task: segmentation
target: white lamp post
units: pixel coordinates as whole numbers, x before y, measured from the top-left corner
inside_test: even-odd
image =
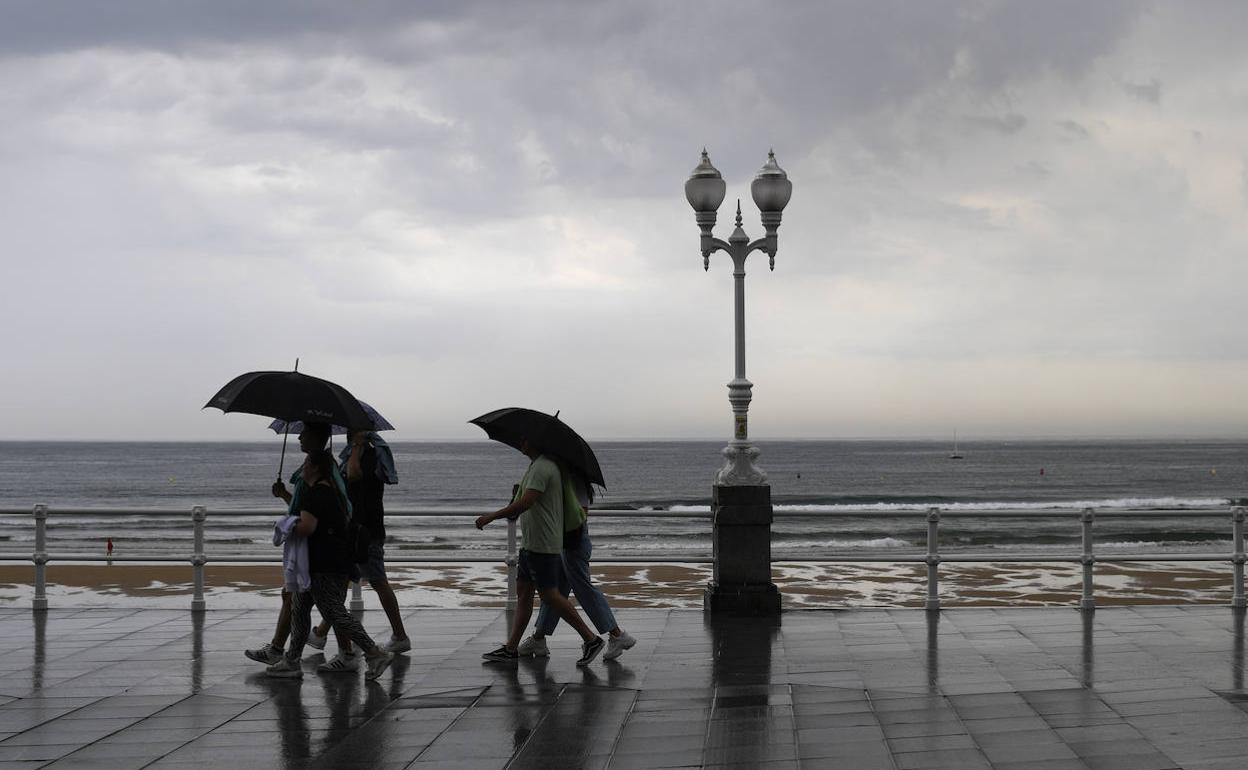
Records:
[[[695,211],[695,219],[701,231],[701,247],[705,269],[709,270],[709,256],[716,251],[726,251],[733,260],[735,291],[735,377],[728,385],[730,401],[734,415],[733,440],[721,451],[727,461],[716,476],[716,483],[725,486],[749,486],[766,484],[767,476],[754,462],[760,452],[748,440],[748,410],[752,397],[752,384],[746,377],[745,355],[744,286],[746,258],[755,250],[768,253],[770,269],[774,270],[777,236],[783,210],[791,198],[792,184],[777,163],[773,152],[769,151],[768,160],[751,184],[752,198],[759,209],[766,236],[751,242],[743,230],[740,203],[738,199],[734,230],[727,241],[714,237],[712,231],[717,219],[717,211],[725,196],[726,185],[704,148],[701,161],[685,184],[686,198]]]

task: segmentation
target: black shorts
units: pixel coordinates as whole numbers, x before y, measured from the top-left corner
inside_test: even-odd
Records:
[[[517,578],[535,584],[539,591],[549,588],[558,588],[561,566],[561,554],[552,554],[533,552],[521,548],[517,563]]]

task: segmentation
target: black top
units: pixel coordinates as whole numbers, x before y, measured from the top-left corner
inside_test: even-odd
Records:
[[[355,482],[347,481],[348,496],[351,501],[353,516],[369,533],[373,541],[384,541],[385,537],[383,500],[384,484],[378,474],[376,449],[366,444],[361,459],[362,478]],[[344,464],[343,469],[344,479],[346,475]]]
[[[346,515],[340,504],[336,490],[331,486],[319,484],[306,488],[301,501],[301,511],[306,511],[317,519],[317,528],[308,539],[309,563],[309,573],[351,574],[352,569],[343,537],[346,521]]]

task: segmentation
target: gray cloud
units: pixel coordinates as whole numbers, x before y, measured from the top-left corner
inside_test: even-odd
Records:
[[[1123,81],[1122,86],[1123,90],[1129,95],[1138,100],[1153,104],[1160,104],[1162,93],[1162,84],[1157,78],[1153,78],[1145,83],[1136,83],[1128,81]]]
[[[969,125],[996,131],[1005,135],[1016,134],[1026,126],[1027,122],[1025,116],[1015,113],[1009,113],[1001,116],[968,116],[964,119]]]
[[[723,384],[731,373],[731,278],[722,254],[705,274],[681,186],[704,144],[744,207],[747,231],[760,234],[747,187],[772,145],[795,183],[774,274],[756,254],[748,264],[750,358],[762,433],[837,434],[851,424],[879,434],[933,431],[933,417],[893,415],[888,403],[954,409],[940,398],[1010,407],[1009,371],[1024,371],[1043,405],[1096,404],[1114,425],[1113,400],[1058,373],[1095,370],[1104,388],[1241,366],[1248,352],[1233,323],[1244,279],[1239,201],[1228,212],[1226,191],[1248,191],[1248,173],[1223,163],[1242,121],[1209,95],[1209,59],[1239,61],[1242,10],[1218,5],[1216,23],[1167,5],[1071,2],[789,3],[782,12],[748,3],[569,3],[203,3],[17,4],[0,33],[0,159],[0,224],[7,236],[0,323],[27,331],[8,342],[13,435],[244,436],[243,422],[195,413],[210,389],[238,371],[284,365],[298,354],[309,371],[348,382],[416,436],[466,436],[463,420],[500,403],[545,402],[580,413],[590,435],[721,435],[726,416]],[[45,425],[28,418],[73,403],[85,367],[105,390],[144,378],[143,408],[122,398],[89,417],[69,406],[64,424]],[[1144,109],[1121,95],[1132,86],[1160,96],[1164,80],[1168,111]],[[535,344],[562,351],[551,371],[525,366]],[[1148,84],[1121,81],[1142,59],[1162,61]],[[1037,425],[1020,418],[999,430],[1025,432]]]
[[[1090,135],[1088,129],[1077,121],[1069,119],[1064,119],[1055,122],[1055,125],[1062,130],[1063,134],[1071,138],[1078,139],[1086,139]]]

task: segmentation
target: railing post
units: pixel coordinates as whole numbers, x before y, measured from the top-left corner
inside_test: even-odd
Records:
[[[206,603],[204,597],[204,565],[207,560],[204,550],[204,524],[207,514],[206,506],[193,506],[192,510],[193,530],[193,553],[191,559],[193,578],[193,596],[190,608],[192,612],[203,612],[206,608]]]
[[[350,612],[361,612],[365,609],[362,591],[362,578],[353,582],[352,587],[352,597],[350,603]]]
[[[516,574],[517,557],[516,540],[516,519],[507,519],[507,552],[505,561],[507,568],[507,590],[506,609],[515,610],[517,603]]]
[[[1093,524],[1095,516],[1094,508],[1083,508],[1081,515],[1082,537],[1082,553],[1080,559],[1082,567],[1082,594],[1080,604],[1080,610],[1095,610],[1094,586],[1093,582],[1095,558],[1093,551]]]
[[[928,525],[927,538],[927,553],[925,561],[927,566],[927,596],[925,608],[930,611],[940,609],[938,569],[940,562],[938,550],[938,532],[940,517],[940,508],[933,507],[928,509],[927,520]]]
[[[34,596],[32,604],[32,611],[45,611],[49,608],[46,593],[46,565],[49,559],[46,550],[46,523],[48,515],[48,508],[46,504],[35,504],[33,511],[35,522],[35,550],[31,557],[35,568],[35,577]]]
[[[1237,507],[1232,512],[1233,538],[1232,569],[1233,573],[1233,593],[1231,605],[1234,608],[1245,608],[1248,604],[1245,599],[1244,584],[1244,567],[1246,559],[1244,547],[1244,531],[1245,511],[1244,507]]]

